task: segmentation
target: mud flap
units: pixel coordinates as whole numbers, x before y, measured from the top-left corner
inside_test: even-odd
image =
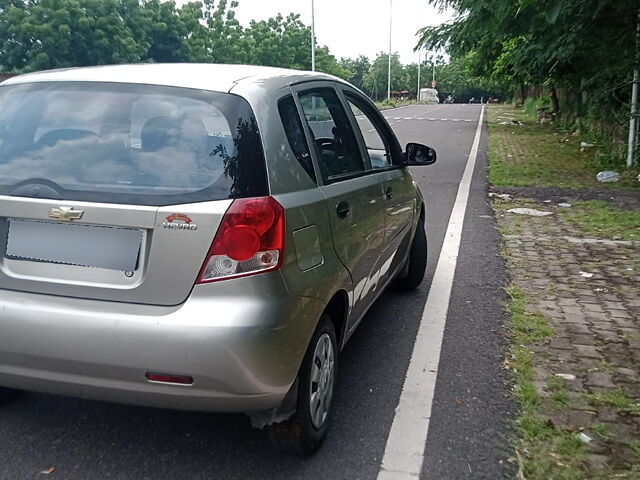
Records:
[[[299,382],[297,378],[294,383],[279,406],[273,409],[263,411],[246,413],[250,417],[252,428],[263,429],[267,426],[283,422],[292,417],[296,412],[297,407],[298,387]]]

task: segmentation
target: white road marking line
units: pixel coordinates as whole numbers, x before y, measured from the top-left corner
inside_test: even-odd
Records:
[[[443,336],[460,245],[465,213],[480,142],[484,112],[484,106],[481,111],[474,139],[449,220],[441,252],[424,309],[402,391],[387,441],[377,480],[412,480],[419,479],[424,459],[424,451],[428,432]]]

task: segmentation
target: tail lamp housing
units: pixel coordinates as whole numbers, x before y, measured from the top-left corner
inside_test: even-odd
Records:
[[[283,208],[273,197],[258,197],[254,198],[235,199],[223,217],[199,275],[196,283],[201,284],[276,270],[280,267],[283,255],[285,217]]]

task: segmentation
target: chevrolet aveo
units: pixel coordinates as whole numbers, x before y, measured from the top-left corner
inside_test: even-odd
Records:
[[[399,289],[415,289],[423,279],[426,264],[425,205],[407,166],[435,163],[433,149],[410,142],[404,152],[386,121],[367,97],[344,81],[322,74],[249,66],[160,64],[97,67],[52,71],[15,77],[0,84],[0,401],[9,401],[20,389],[165,408],[250,413],[253,425],[265,429],[276,447],[307,454],[318,448],[326,435],[338,367],[338,354],[376,298],[392,283]]]

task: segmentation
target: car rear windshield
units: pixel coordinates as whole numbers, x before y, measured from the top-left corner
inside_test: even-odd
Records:
[[[94,82],[49,82],[0,86],[0,195],[147,205],[165,205],[267,195],[267,181],[263,151],[255,118],[247,102],[235,95],[172,87]]]

